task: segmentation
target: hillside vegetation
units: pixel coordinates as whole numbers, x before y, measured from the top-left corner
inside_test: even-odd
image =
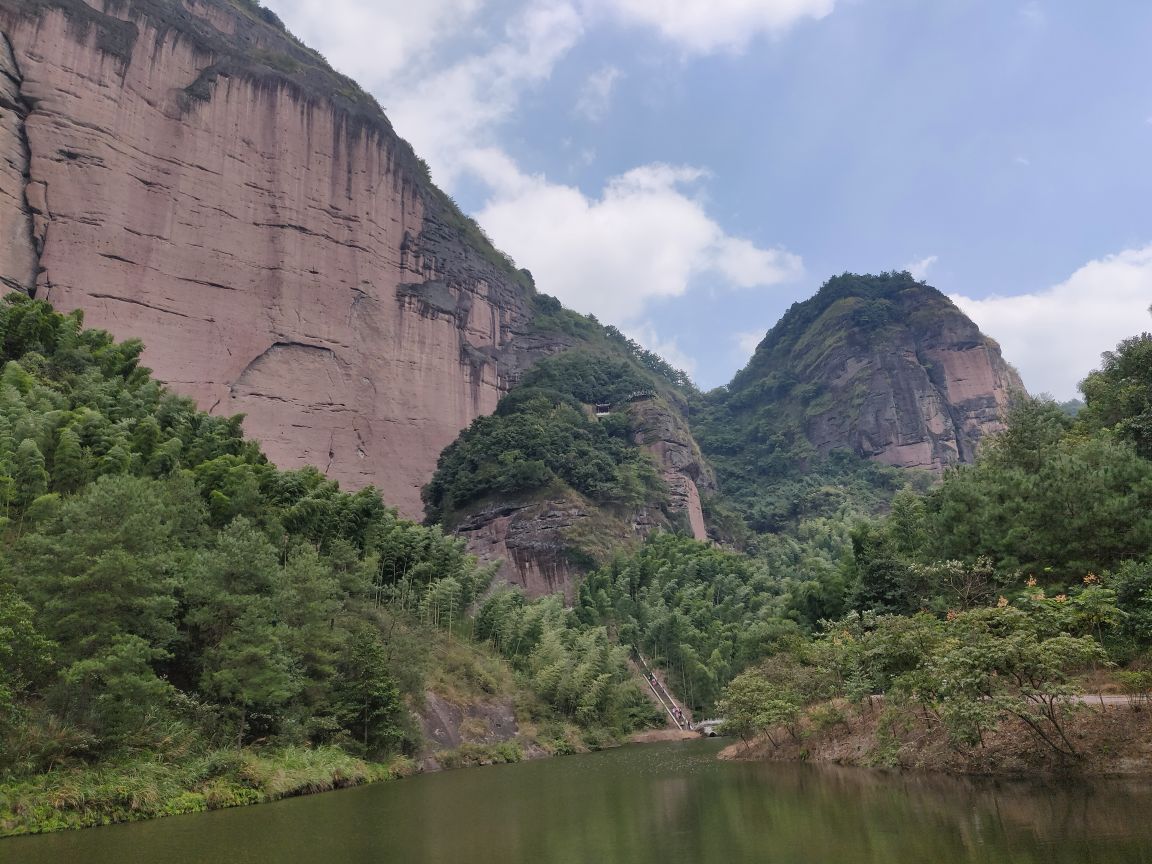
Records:
[[[954,717],[959,743],[967,743],[1007,711],[1018,717],[1046,700],[1057,724],[1081,675],[1118,666],[1112,688],[1143,688],[1152,681],[1142,670],[1152,665],[1152,461],[1141,454],[1152,391],[1152,365],[1142,360],[1152,340],[1148,335],[1124,342],[1084,384],[1088,405],[1075,420],[1051,401],[1022,399],[1007,415],[1005,432],[987,442],[975,465],[956,467],[926,493],[908,485],[893,496],[887,515],[875,516],[844,505],[831,515],[804,517],[785,532],[755,536],[743,555],[670,535],[656,535],[635,553],[622,553],[583,579],[575,608],[586,625],[606,625],[623,644],[637,647],[663,667],[674,690],[695,710],[749,716],[738,704],[742,691],[752,693],[752,726],[759,729],[831,699],[858,701],[867,693],[912,694],[940,718]],[[947,664],[977,663],[963,692],[944,694],[932,689]]]
[[[632,394],[655,386],[651,378],[625,359],[574,351],[541,361],[525,375],[520,385],[501,400],[494,414],[476,419],[441,455],[434,476],[423,491],[428,522],[451,522],[454,515],[471,503],[494,496],[536,492],[556,485],[573,490],[599,504],[632,507],[656,499],[661,487],[652,462],[632,442],[628,416],[618,412],[598,420],[583,407],[599,403],[620,404]]]
[[[1036,753],[1065,767],[1081,763],[1083,748],[1072,728],[1087,729],[1073,716],[1084,708],[1074,695],[1102,683],[1140,703],[1152,689],[1152,465],[1146,446],[1152,391],[1152,333],[1124,341],[1082,385],[1087,406],[1074,418],[1052,401],[1024,400],[1008,415],[1006,430],[984,446],[975,465],[955,468],[927,495],[901,491],[887,517],[857,523],[851,532],[851,552],[841,569],[846,614],[822,622],[816,631],[783,647],[733,681],[719,707],[740,735],[767,735],[769,752],[820,734],[874,711],[870,694],[884,694],[883,712],[864,758],[879,764],[910,764],[934,736],[969,757],[964,764],[994,765],[976,757],[1009,728],[1032,740]]]
[[[347,494],[315,470],[277,471],[241,432],[241,418],[211,417],[160,386],[138,362],[142,345],[83,328],[79,312],[63,317],[42,301],[11,294],[0,307],[0,673],[0,832],[40,830],[243,803],[387,776],[396,757],[416,754],[424,745],[413,716],[437,661],[430,648],[473,633],[467,609],[491,578],[454,538],[398,518],[371,488]],[[616,686],[591,716],[554,689],[521,678],[527,719],[544,723],[572,718],[606,731],[626,731],[651,716],[616,653],[591,650],[607,640],[558,610],[517,641],[520,655],[545,642],[556,674],[611,676]]]

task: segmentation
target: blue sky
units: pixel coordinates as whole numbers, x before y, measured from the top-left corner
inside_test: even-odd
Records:
[[[837,272],[911,269],[955,299],[1000,344],[1031,390],[1070,398],[1078,381],[1117,340],[1152,326],[1152,12],[1147,0],[534,0],[267,0],[289,27],[377,96],[397,128],[432,165],[433,175],[518,263],[534,271],[540,289],[620,327],[687,370],[705,388],[725,383],[784,310]]]

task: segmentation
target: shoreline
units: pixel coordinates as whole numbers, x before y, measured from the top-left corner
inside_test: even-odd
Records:
[[[553,758],[614,748],[626,743],[654,743],[701,737],[697,734],[680,732],[678,737],[666,737],[677,730],[646,730],[625,739],[570,752],[550,751],[532,739],[514,739],[490,745],[466,744],[454,749],[429,751],[416,758],[397,756],[386,762],[375,762],[350,755],[336,747],[288,748],[280,751],[234,750],[211,752],[183,762],[132,762],[53,772],[0,784],[0,844],[6,838],[68,831],[272,803],[280,800],[405,779],[419,775]],[[207,770],[199,770],[198,763],[207,763]]]
[[[1111,704],[1094,707],[1087,705],[1068,719],[1067,730],[1077,749],[1075,758],[1058,753],[1040,743],[1020,720],[1006,719],[985,734],[983,743],[968,747],[949,742],[946,732],[923,714],[906,709],[875,709],[868,711],[842,704],[835,705],[840,718],[835,722],[818,725],[806,720],[790,731],[781,727],[745,741],[737,740],[723,749],[717,758],[727,761],[786,761],[990,778],[1041,779],[1059,776],[1093,778],[1152,778],[1152,707]]]
[[[255,751],[214,751],[183,762],[132,762],[53,772],[0,784],[0,839],[75,830],[270,803],[285,799],[399,779],[420,773],[412,760],[401,756],[386,762],[373,762],[355,757],[331,747],[295,748],[266,753]]]

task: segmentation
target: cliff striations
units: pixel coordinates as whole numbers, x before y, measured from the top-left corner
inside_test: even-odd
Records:
[[[144,340],[156,376],[215,414],[246,414],[246,429],[283,468],[313,464],[351,488],[373,483],[408,516],[420,514],[419,488],[430,477],[438,455],[474,417],[491,410],[523,364],[566,343],[531,333],[533,293],[529,278],[515,270],[427,179],[426,172],[371,98],[282,30],[274,16],[243,0],[138,0],[90,5],[80,0],[0,0],[0,281],[49,300],[60,310],[84,309],[87,324]]]

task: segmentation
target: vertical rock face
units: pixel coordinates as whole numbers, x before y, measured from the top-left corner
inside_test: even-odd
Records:
[[[438,453],[477,415],[491,411],[521,362],[558,346],[530,339],[531,288],[428,181],[417,160],[370,98],[241,0],[135,0],[91,6],[80,0],[0,0],[0,278],[68,310],[83,308],[87,324],[146,342],[145,360],[162,380],[216,414],[246,413],[245,427],[283,468],[314,464],[351,488],[373,483],[408,516],[420,516],[419,487],[430,477]]]
[[[813,369],[826,383],[819,406],[808,406],[807,436],[822,454],[844,446],[862,455],[896,467],[927,469],[936,473],[953,464],[973,461],[980,439],[1003,429],[1002,416],[1013,393],[1025,391],[1017,373],[1001,358],[998,346],[957,310],[940,307],[930,316],[923,313],[938,304],[923,291],[913,291],[893,298],[893,320],[875,334],[857,332],[846,340],[843,351],[833,351]],[[827,324],[836,327],[834,311]]]
[[[37,256],[33,238],[33,222],[26,198],[26,188],[28,184],[29,156],[25,128],[28,107],[22,96],[22,76],[8,40],[0,35],[0,285],[5,290],[28,291],[35,283]]]
[[[671,409],[661,399],[648,399],[630,406],[635,442],[649,452],[660,469],[662,478],[668,491],[668,511],[674,514],[683,514],[694,538],[706,542],[708,538],[701,502],[701,490],[708,494],[716,492],[716,481],[711,468],[706,462],[682,417]]]
[[[580,566],[572,554],[581,530],[590,521],[600,522],[599,531],[612,530],[595,518],[595,507],[568,490],[558,491],[541,499],[511,500],[487,507],[474,514],[457,526],[455,533],[467,542],[468,550],[482,562],[497,565],[496,584],[504,583],[520,588],[529,599],[561,593],[569,604],[573,601],[579,580],[587,568]]]

